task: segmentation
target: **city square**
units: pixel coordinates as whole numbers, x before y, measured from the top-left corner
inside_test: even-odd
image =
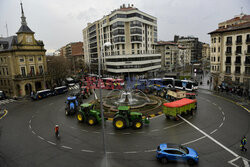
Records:
[[[21,27],[15,27],[16,35],[8,36],[8,28],[6,23],[7,36],[1,34],[0,41],[0,166],[6,167],[47,166],[112,166],[116,167],[131,166],[199,166],[203,167],[218,166],[250,166],[249,142],[250,134],[250,79],[249,75],[250,33],[250,15],[244,14],[242,7],[240,14],[232,18],[233,12],[227,19],[221,18],[219,23],[214,20],[212,29],[206,33],[209,37],[208,43],[201,42],[198,37],[174,35],[174,40],[162,40],[159,24],[162,20],[131,4],[123,4],[109,13],[104,13],[97,20],[87,21],[81,28],[81,41],[60,45],[50,55],[45,42],[37,39],[32,24],[39,24],[39,21],[31,24],[26,13],[26,2],[20,2],[17,13],[21,16]]]

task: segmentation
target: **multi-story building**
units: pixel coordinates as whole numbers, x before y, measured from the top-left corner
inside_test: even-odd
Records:
[[[250,15],[241,14],[234,17],[234,18],[218,24],[218,29],[209,33],[211,36],[211,57],[210,61],[211,65],[211,72],[213,75],[214,83],[215,88],[222,83],[232,84],[236,85],[240,83],[244,84],[245,88],[250,88]]]
[[[201,62],[202,54],[202,42],[200,42],[198,38],[189,36],[187,37],[180,37],[175,35],[175,42],[176,42],[180,45],[186,48],[187,50],[187,54],[191,55],[187,57],[190,57],[190,63],[194,64],[195,63],[199,63]]]
[[[84,51],[85,57],[86,57],[85,62],[91,65],[91,70],[97,72],[98,59],[100,55],[101,56],[101,61],[104,65],[102,69],[108,73],[114,75],[126,75],[130,73],[137,75],[141,75],[139,73],[152,72],[161,68],[161,54],[155,54],[155,45],[157,41],[157,19],[154,17],[139,10],[132,5],[124,6],[123,4],[120,8],[113,11],[109,15],[105,16],[101,19],[93,23],[89,23],[86,28],[83,29]],[[105,42],[109,42],[113,45],[110,47],[104,47]],[[101,53],[103,53],[102,57]]]
[[[203,43],[202,46],[202,59],[210,60],[210,45],[206,43]]]
[[[71,63],[71,67],[73,72],[75,73],[79,70],[84,66],[84,55],[83,46],[83,42],[72,42],[64,46],[60,49],[60,55],[68,59]]]
[[[21,21],[21,26],[17,33],[16,32],[17,36],[12,36],[4,38],[0,38],[0,90],[2,90],[9,96],[21,96],[30,95],[30,91],[37,91],[43,89],[45,89],[50,81],[46,82],[50,78],[47,74],[47,68],[44,45],[42,41],[35,40],[34,33],[27,25],[26,18],[23,11],[22,2],[21,4],[21,14],[22,12]]]

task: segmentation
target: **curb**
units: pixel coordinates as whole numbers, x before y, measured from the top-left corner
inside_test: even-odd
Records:
[[[250,113],[250,109],[249,109],[235,101],[222,96],[218,95],[211,94],[214,96],[221,98],[223,98],[223,99],[235,104],[241,107],[247,111],[249,113]],[[214,91],[206,89],[200,88],[200,89],[209,91],[215,93]]]

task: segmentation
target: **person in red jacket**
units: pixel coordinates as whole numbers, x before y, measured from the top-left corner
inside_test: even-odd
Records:
[[[55,133],[56,137],[59,137],[59,126],[57,124],[55,127]]]

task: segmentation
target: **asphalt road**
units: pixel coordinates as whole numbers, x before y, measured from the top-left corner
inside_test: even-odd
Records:
[[[105,165],[118,167],[129,166],[142,166],[146,167],[159,166],[163,165],[156,160],[155,155],[155,150],[159,143],[174,143],[183,144],[196,150],[199,154],[199,162],[196,166],[206,167],[217,166],[231,166],[232,163],[238,166],[243,166],[244,162],[241,157],[250,158],[250,152],[241,153],[239,146],[241,137],[245,134],[250,142],[250,113],[239,106],[216,96],[204,90],[200,90],[198,97],[198,111],[193,117],[189,116],[184,117],[189,123],[181,119],[180,121],[166,120],[164,115],[159,116],[152,119],[149,126],[146,126],[139,130],[127,129],[120,131],[114,129],[111,122],[107,121],[105,124],[106,134],[106,143],[107,157],[103,156],[102,134],[100,125],[92,127],[85,124],[78,123],[74,115],[66,117],[64,113],[66,94],[45,99],[38,101],[17,101],[6,105],[9,111],[7,115],[0,120],[0,166],[20,167],[53,166],[105,166]],[[56,139],[54,135],[54,127],[57,123],[60,127],[60,140]],[[164,166],[188,166],[184,161],[180,163],[170,163]],[[192,125],[198,128],[197,131]],[[204,132],[209,136],[204,136]],[[245,166],[247,162],[245,159]]]

